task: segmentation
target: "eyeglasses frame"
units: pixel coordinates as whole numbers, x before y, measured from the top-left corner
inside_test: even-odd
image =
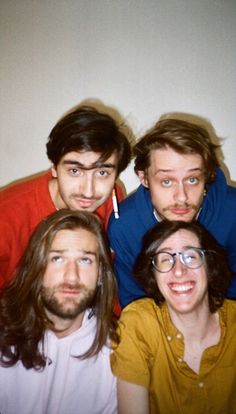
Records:
[[[155,270],[159,272],[160,273],[167,273],[173,269],[176,263],[176,259],[177,255],[180,259],[180,262],[186,267],[190,269],[197,269],[201,267],[204,263],[205,259],[205,255],[210,252],[215,253],[217,253],[212,250],[209,250],[198,247],[189,247],[180,252],[172,253],[165,251],[160,251],[154,254],[150,259],[151,259],[151,263]],[[170,269],[166,271],[160,271],[156,266],[154,259],[155,256],[159,254],[160,253],[166,253],[173,257],[173,263]],[[189,250],[194,250],[201,253],[202,262],[199,266],[195,267],[190,267],[184,262],[183,255],[184,251],[185,252]]]

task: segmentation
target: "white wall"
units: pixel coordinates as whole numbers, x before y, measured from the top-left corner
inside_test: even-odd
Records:
[[[0,71],[1,83],[0,106],[0,143],[1,151],[0,174],[0,186],[17,179],[45,169],[49,166],[45,153],[45,143],[50,130],[63,113],[86,98],[100,99],[105,105],[115,107],[124,116],[138,138],[163,113],[171,111],[186,112],[207,118],[214,126],[217,134],[224,137],[223,153],[232,179],[236,181],[236,54],[236,4],[234,0],[9,0],[0,0],[0,30],[1,48]],[[138,185],[131,166],[122,176],[128,192]]]

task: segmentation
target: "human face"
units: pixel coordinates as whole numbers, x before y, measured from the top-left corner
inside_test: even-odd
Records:
[[[97,237],[94,234],[84,229],[79,228],[75,230],[60,230],[55,236],[48,254],[46,270],[43,279],[43,286],[41,295],[43,304],[50,319],[55,323],[56,327],[64,326],[65,321],[69,323],[70,328],[77,329],[81,323],[85,309],[89,307],[94,297],[98,280],[99,258]]]
[[[208,296],[208,283],[206,271],[206,265],[203,261],[203,265],[196,269],[191,269],[182,264],[179,256],[176,256],[176,262],[173,268],[169,272],[161,273],[155,270],[155,275],[158,287],[164,298],[171,314],[175,314],[176,315],[190,313],[205,308],[209,309]],[[201,247],[197,236],[193,233],[185,229],[181,229],[169,237],[158,247],[157,252],[165,251],[173,254],[174,253],[181,252],[185,249],[191,247]]]
[[[176,220],[191,221],[197,214],[202,203],[205,183],[203,160],[199,154],[179,154],[168,146],[167,148],[152,150],[150,156],[150,165],[146,172],[140,171],[139,177],[143,185],[150,189],[152,203],[156,211],[160,218],[164,218],[172,221]]]
[[[51,193],[55,206],[59,209],[64,208],[68,208],[72,210],[80,210],[93,212],[107,200],[111,193],[114,186],[117,174],[117,154],[113,153],[102,165],[96,166],[95,165],[101,155],[91,151],[79,152],[73,151],[75,152],[70,152],[63,156],[57,166],[53,166],[52,171],[52,176],[58,180],[51,180]]]

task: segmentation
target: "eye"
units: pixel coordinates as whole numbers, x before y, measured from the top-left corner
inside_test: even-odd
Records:
[[[166,179],[162,180],[162,185],[166,187],[170,187],[172,184],[172,180],[170,179]]]
[[[81,171],[77,168],[73,168],[69,169],[69,174],[72,176],[77,176],[81,175]]]
[[[163,264],[173,262],[173,258],[171,254],[167,253],[159,253],[157,256],[159,263]]]
[[[54,255],[50,257],[50,261],[54,263],[61,263],[63,260],[62,256],[58,255]]]
[[[97,171],[97,174],[101,177],[105,177],[109,175],[109,174],[107,170],[101,170]]]
[[[198,183],[199,181],[200,180],[196,177],[190,177],[188,178],[188,182],[190,185],[194,185]]]
[[[93,260],[91,258],[87,257],[84,257],[80,259],[80,263],[84,265],[89,265],[93,263]]]
[[[191,261],[193,261],[195,259],[193,255],[186,255],[184,256],[185,258],[185,262],[187,263],[191,263]]]
[[[198,261],[199,257],[199,252],[194,250],[189,250],[191,251],[184,252],[184,259],[187,264],[192,263]]]

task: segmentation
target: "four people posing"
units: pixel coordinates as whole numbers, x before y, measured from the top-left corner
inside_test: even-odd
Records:
[[[118,329],[113,313],[116,292],[110,252],[103,229],[107,227],[113,207],[111,194],[114,188],[119,200],[123,198],[121,188],[115,183],[118,176],[127,166],[131,157],[131,148],[127,137],[111,117],[83,105],[61,119],[51,131],[47,145],[47,154],[52,163],[51,170],[37,178],[8,188],[0,193],[0,242],[0,335],[0,413],[24,412],[73,414],[87,412],[110,414],[117,411],[116,382],[109,365],[110,343],[114,342],[114,351],[111,358],[113,373],[118,377],[119,414],[174,413],[181,412],[217,414],[235,407],[235,341],[236,304],[224,297],[236,298],[236,189],[227,185],[216,155],[218,146],[213,144],[206,129],[190,122],[168,118],[159,121],[134,147],[135,169],[141,181],[140,187],[119,205],[119,220],[111,216],[108,229],[111,246],[115,254],[115,268],[121,305],[125,306]],[[232,279],[227,263],[228,259],[234,274]],[[221,392],[222,401],[212,398]],[[221,380],[231,372],[224,385]],[[28,249],[23,253],[29,239]]]
[[[219,164],[216,153],[217,145],[213,144],[206,129],[193,123],[177,119],[166,118],[157,122],[153,128],[141,138],[134,148],[135,160],[135,170],[142,182],[138,189],[120,204],[120,217],[117,221],[112,215],[108,229],[111,246],[115,254],[115,269],[118,282],[119,294],[121,305],[125,306],[134,299],[145,296],[145,292],[133,276],[133,268],[137,257],[140,251],[144,234],[163,219],[188,221],[196,220],[203,224],[217,240],[228,252],[231,268],[235,274],[228,291],[228,297],[236,299],[236,189],[228,185]]]

